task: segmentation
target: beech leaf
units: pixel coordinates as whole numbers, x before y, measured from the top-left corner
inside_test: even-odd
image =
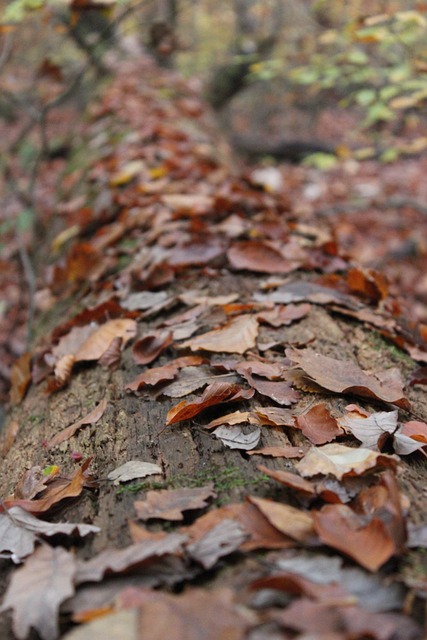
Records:
[[[97,533],[101,531],[99,527],[85,524],[67,523],[51,523],[45,522],[35,517],[18,506],[15,506],[0,515],[0,552],[7,551],[11,553],[11,559],[15,562],[19,562],[25,557],[33,552],[36,540],[38,535],[53,536],[58,534],[67,535],[78,534],[81,538],[91,533]]]
[[[189,510],[201,509],[207,506],[209,498],[215,498],[216,494],[213,488],[213,483],[203,487],[177,489],[173,490],[148,491],[144,501],[135,501],[134,506],[136,510],[138,518],[145,521],[151,519],[157,519],[179,521],[183,519],[183,512]]]
[[[231,320],[226,324],[218,328],[190,339],[180,345],[180,348],[189,348],[194,351],[200,349],[213,352],[237,353],[242,354],[255,346],[256,338],[258,334],[258,323],[255,316],[249,314],[245,314]]]
[[[319,536],[324,543],[342,552],[351,557],[362,566],[371,571],[376,571],[397,552],[395,544],[382,521],[378,518],[374,518],[367,524],[365,518],[359,516],[346,505],[339,504],[337,505],[327,505],[313,514],[316,530]]]
[[[208,407],[227,402],[237,401],[241,399],[248,399],[252,397],[255,392],[251,389],[245,390],[240,385],[221,382],[214,382],[207,387],[200,398],[191,402],[184,400],[169,410],[166,421],[166,425],[173,424],[182,420],[190,419]]]
[[[254,448],[258,445],[261,435],[261,430],[257,427],[245,434],[241,426],[237,425],[235,426],[221,426],[213,431],[214,435],[221,440],[224,445],[232,449],[250,450]]]
[[[374,375],[369,375],[354,363],[350,361],[341,361],[318,353],[311,349],[296,350],[288,348],[285,355],[298,364],[310,379],[324,388],[337,393],[351,393],[359,396],[372,398],[394,404],[403,408],[408,408],[409,404],[403,393],[403,385],[397,370],[389,370],[385,372],[378,372]]]
[[[395,469],[399,459],[395,456],[378,453],[366,448],[353,448],[338,444],[333,443],[324,445],[321,447],[311,447],[302,460],[295,464],[296,469],[305,477],[311,477],[319,474],[335,476],[339,480],[348,475],[361,475],[367,470],[377,467],[390,467]]]
[[[152,463],[139,461],[135,460],[131,460],[118,467],[109,473],[107,477],[110,481],[111,479],[115,485],[137,478],[142,478],[156,474],[162,474],[162,470],[160,466]]]
[[[29,557],[24,566],[16,569],[13,573],[0,610],[13,609],[13,630],[18,640],[24,640],[28,635],[31,628],[35,628],[43,640],[56,640],[59,634],[58,625],[58,611],[61,603],[74,594],[74,579],[76,568],[76,562],[73,554],[60,547],[53,548],[47,545],[42,545]]]

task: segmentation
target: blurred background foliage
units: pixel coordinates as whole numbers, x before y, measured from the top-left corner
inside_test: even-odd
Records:
[[[257,153],[264,144],[266,152],[289,140],[313,145],[314,152],[324,148],[345,156],[351,154],[361,159],[374,156],[390,162],[402,154],[420,153],[427,145],[422,131],[427,95],[427,2],[403,0],[279,0],[14,0],[1,3],[0,50],[0,118],[11,121],[21,109],[33,122],[42,120],[47,112],[71,99],[86,104],[101,77],[109,72],[106,59],[112,50],[117,54],[137,45],[146,48],[162,66],[175,67],[186,76],[197,76],[203,83],[206,95],[237,148]]]

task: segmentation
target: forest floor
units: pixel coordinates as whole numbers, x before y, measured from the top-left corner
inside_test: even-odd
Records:
[[[308,637],[341,639],[370,637],[381,640],[422,638],[427,590],[426,468],[424,447],[427,440],[426,364],[427,306],[427,157],[407,158],[388,164],[347,160],[327,171],[287,165],[246,166],[229,151],[194,85],[141,59],[121,62],[84,119],[76,120],[70,154],[44,163],[35,188],[39,217],[18,234],[7,224],[21,212],[12,196],[3,207],[1,341],[2,397],[5,402],[13,360],[12,403],[2,434],[2,581],[4,592],[1,637],[27,638],[32,626],[46,640],[62,637],[76,640],[102,633],[110,638],[247,638],[251,640]],[[59,137],[76,114],[59,112],[50,133]],[[35,306],[34,333],[38,342],[25,345],[29,307]],[[34,258],[37,272],[22,268],[27,253]]]

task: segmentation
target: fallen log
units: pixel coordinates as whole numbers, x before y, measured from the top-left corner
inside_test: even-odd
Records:
[[[412,373],[427,356],[421,337],[404,328],[381,275],[346,262],[327,230],[299,225],[284,193],[270,193],[237,172],[218,152],[218,141],[198,96],[177,76],[137,61],[123,64],[92,114],[99,153],[88,188],[106,203],[101,215],[82,223],[71,245],[50,272],[49,292],[57,301],[38,321],[37,340],[28,359],[19,363],[12,392],[15,401],[2,432],[1,503],[3,597],[0,636],[26,639],[34,628],[41,638],[74,640],[102,633],[109,638],[273,638],[322,630],[337,637],[422,638],[420,607],[426,594],[426,574],[418,571],[425,547],[426,409],[422,385],[410,384]]]

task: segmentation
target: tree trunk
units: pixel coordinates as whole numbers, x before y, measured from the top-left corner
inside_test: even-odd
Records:
[[[33,374],[43,352],[49,350],[67,330],[63,328],[53,339],[50,332],[67,321],[83,326],[93,321],[73,320],[77,313],[115,298],[122,307],[106,306],[106,312],[96,320],[100,325],[110,320],[113,307],[119,317],[136,316],[139,337],[178,328],[168,322],[173,316],[201,304],[205,307],[197,333],[202,334],[246,314],[256,315],[274,304],[260,302],[272,289],[263,287],[268,277],[295,283],[310,282],[314,292],[293,296],[312,305],[304,318],[275,327],[259,321],[257,343],[242,351],[237,344],[242,336],[236,335],[236,353],[200,349],[195,352],[211,363],[222,363],[222,369],[210,369],[212,376],[229,375],[229,359],[290,366],[283,349],[301,346],[340,361],[349,361],[365,370],[382,370],[398,366],[405,380],[417,364],[380,334],[399,321],[381,310],[388,306],[377,288],[371,298],[364,292],[361,298],[329,289],[330,303],[315,294],[320,271],[338,261],[328,244],[320,245],[317,234],[299,230],[289,212],[285,194],[264,192],[229,172],[235,169],[218,154],[218,138],[198,99],[178,77],[151,69],[147,62],[124,65],[103,98],[97,118],[107,117],[110,138],[123,140],[93,167],[94,187],[109,194],[108,222],[96,233],[83,234],[60,277],[58,269],[51,285],[58,304],[38,323],[38,345],[33,348]],[[355,401],[370,412],[391,410],[395,407],[354,388],[357,400],[350,393],[329,391],[308,376],[293,380],[299,395],[298,400],[275,400],[256,391],[253,398],[215,406],[190,419],[166,426],[167,413],[182,400],[201,398],[202,387],[188,396],[170,398],[146,385],[134,393],[125,388],[140,373],[194,352],[180,347],[184,338],[176,337],[154,362],[142,367],[134,362],[131,343],[124,348],[119,368],[113,370],[85,360],[75,364],[69,382],[57,391],[46,393],[47,380],[31,385],[24,400],[9,412],[3,432],[2,496],[13,494],[23,473],[35,466],[59,465],[62,475],[71,475],[81,462],[91,457],[90,470],[98,479],[99,491],[85,489],[80,499],[64,503],[48,518],[57,521],[94,523],[102,531],[75,548],[79,558],[89,558],[108,548],[124,548],[132,542],[127,520],[135,518],[134,493],[118,489],[107,477],[112,470],[131,459],[154,463],[162,467],[162,487],[214,484],[219,504],[238,503],[247,495],[284,499],[299,504],[291,490],[282,489],[256,469],[261,462],[272,470],[293,470],[293,460],[281,457],[263,457],[227,447],[205,427],[214,418],[237,410],[253,411],[266,405],[289,410],[289,421],[323,402],[334,416],[344,415],[346,404]],[[212,570],[197,573],[201,588],[227,585],[237,593],[266,572],[260,554],[233,554],[229,563],[224,559]],[[426,511],[424,458],[416,453],[399,461],[398,483],[410,500],[410,520],[419,524]],[[298,428],[263,424],[259,447],[306,447],[311,445]],[[279,271],[263,263],[241,268],[229,250],[237,245],[236,237],[250,249],[272,251]],[[73,436],[53,448],[45,447],[57,433],[89,414],[105,398],[108,406],[99,421],[79,428]],[[165,293],[169,303],[162,307],[128,312],[129,294],[150,290]],[[427,402],[421,385],[407,387],[411,410],[399,409],[402,421],[427,418]],[[3,591],[16,570],[8,559],[1,562]],[[10,612],[1,615],[0,637],[11,639]],[[184,303],[181,296],[202,290],[205,302]],[[398,559],[378,575],[385,582],[400,565]],[[83,250],[94,258],[82,272]],[[175,103],[163,101],[164,91],[177,95]],[[213,302],[212,297],[230,295],[230,302]],[[237,376],[240,386],[251,388],[244,378]],[[349,267],[341,259],[337,274]],[[64,617],[63,633],[67,634],[68,617]],[[277,247],[287,246],[282,258]],[[283,264],[289,255],[289,274]],[[140,490],[136,497],[140,500],[147,494]],[[99,131],[99,121],[94,128],[94,137]],[[13,429],[20,428],[13,442]],[[120,138],[114,134],[131,131]],[[351,299],[350,308],[342,300]]]

